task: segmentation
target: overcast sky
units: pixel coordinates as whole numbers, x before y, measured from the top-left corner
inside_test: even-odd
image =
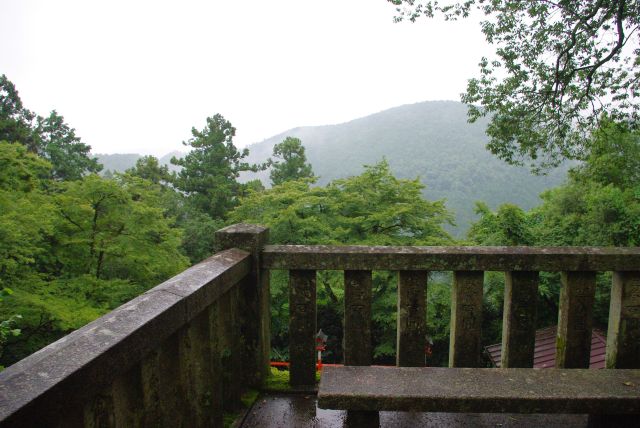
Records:
[[[173,150],[183,150],[181,142],[189,138],[191,127],[203,128],[206,117],[221,112],[237,129],[236,145],[245,146],[297,126],[340,123],[399,105],[429,100],[458,100],[468,78],[476,75],[480,57],[491,53],[475,20],[454,23],[437,20],[393,24],[394,6],[384,0],[306,0],[180,1],[0,0],[0,72],[15,84],[26,107],[42,116],[55,108],[96,153],[139,153],[161,155]]]

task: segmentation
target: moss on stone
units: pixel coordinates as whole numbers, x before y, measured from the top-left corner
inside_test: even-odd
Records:
[[[290,383],[290,378],[288,370],[280,370],[274,367],[271,367],[270,374],[265,383],[263,390],[271,392],[291,392],[292,390]],[[316,371],[315,378],[318,383],[320,379],[320,372]]]
[[[240,398],[241,404],[241,409],[235,412],[225,412],[223,415],[223,426],[226,428],[233,427],[235,422],[244,414],[246,410],[250,408],[256,400],[259,394],[259,391],[251,389],[249,389],[242,394]]]

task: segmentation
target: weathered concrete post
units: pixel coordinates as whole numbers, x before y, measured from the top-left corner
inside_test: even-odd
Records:
[[[572,272],[562,272],[562,286],[560,297],[556,346],[556,368],[589,368],[592,335],[593,315],[593,309],[596,285],[596,272],[582,271],[574,271]]]
[[[624,271],[614,273],[611,294],[607,340],[606,368],[629,369],[640,368],[640,272]]]
[[[505,273],[504,313],[503,318],[501,368],[528,368],[533,367],[535,340],[536,303],[538,291],[539,275],[537,271],[516,271]]]
[[[482,349],[481,339],[484,271],[454,271],[451,299],[450,341],[449,362],[449,367],[480,367]]]
[[[344,303],[345,307],[344,326],[344,365],[369,366],[372,362],[371,325],[372,283],[372,272],[364,270],[349,270],[344,272]],[[347,410],[346,427],[379,427],[379,413],[375,411],[361,411]]]
[[[289,275],[289,331],[290,365],[290,385],[298,387],[306,387],[315,384],[316,363],[315,342],[315,336],[317,328],[316,293],[316,270],[290,270]]]
[[[252,273],[241,289],[241,298],[243,311],[241,319],[241,333],[243,337],[242,354],[242,366],[247,384],[258,387],[263,384],[269,374],[270,352],[270,303],[269,272],[261,268],[260,253],[268,241],[269,229],[261,226],[245,224],[236,224],[224,228],[216,232],[215,236],[218,249],[238,248],[250,252],[252,256]]]
[[[406,367],[419,367],[425,365],[426,327],[426,287],[428,276],[428,271],[398,271],[397,333],[396,365]]]
[[[611,291],[606,354],[606,368],[611,369],[635,369],[640,368],[640,271],[618,271],[613,273],[613,282]],[[590,415],[589,422],[589,427],[638,427],[637,415],[613,415]]]

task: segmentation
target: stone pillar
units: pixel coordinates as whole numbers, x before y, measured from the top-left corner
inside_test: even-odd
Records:
[[[539,276],[537,271],[515,271],[506,273],[505,277],[504,312],[503,318],[501,368],[529,368],[533,366],[535,339],[536,304],[537,300]]]
[[[635,369],[640,368],[640,271],[622,271],[613,273],[613,283],[611,293],[607,342],[606,364],[607,368],[626,369]]]
[[[344,288],[345,292],[344,299],[345,308],[344,331],[344,365],[369,366],[372,361],[371,326],[372,280],[372,272],[363,270],[353,271],[354,270],[344,271]],[[347,410],[346,427],[374,427],[379,425],[379,413],[375,411],[361,411]]]
[[[450,342],[449,361],[449,367],[480,367],[482,349],[481,339],[484,271],[456,271],[454,273],[451,300]]]
[[[371,330],[372,276],[371,271],[344,271],[344,278],[345,295],[344,299],[345,309],[344,334],[344,361],[345,365],[362,365],[367,366],[371,364],[372,360]]]
[[[406,367],[419,367],[425,365],[426,327],[426,290],[428,275],[428,271],[398,271],[397,334],[396,365]]]
[[[640,369],[640,271],[618,271],[613,273],[613,281],[611,293],[606,354],[606,365],[608,369]],[[599,427],[610,427],[629,428],[638,426],[638,415],[609,414],[607,415],[589,415],[588,427],[592,428]]]
[[[593,313],[593,308],[596,285],[596,273],[587,271],[576,271],[574,272],[562,272],[562,286],[560,297],[556,346],[556,368],[589,368],[592,335]]]
[[[261,226],[245,224],[236,224],[224,228],[216,232],[216,243],[219,250],[238,248],[250,252],[252,256],[252,272],[249,279],[241,286],[241,306],[242,310],[241,333],[243,337],[242,366],[247,384],[256,387],[262,386],[269,373],[270,353],[270,304],[269,271],[261,269],[260,257],[263,247],[268,243],[269,229]]]
[[[289,275],[289,316],[290,384],[297,387],[315,385],[316,362],[315,339],[317,328],[316,319],[317,315],[316,308],[316,270],[290,270]]]

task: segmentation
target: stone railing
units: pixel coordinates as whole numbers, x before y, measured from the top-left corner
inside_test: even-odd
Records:
[[[290,377],[292,385],[310,385],[315,382],[316,270],[344,270],[345,285],[344,356],[346,365],[367,365],[372,362],[371,333],[372,270],[398,271],[397,363],[401,366],[419,366],[424,363],[426,290],[429,271],[453,271],[450,367],[477,367],[481,356],[480,333],[484,271],[506,271],[502,367],[532,367],[535,332],[535,312],[539,271],[562,271],[557,363],[559,367],[587,367],[589,351],[596,272],[614,271],[607,350],[607,367],[640,368],[640,248],[415,247],[293,246],[266,246],[268,230],[259,226],[233,225],[216,233],[220,252],[0,373],[0,426],[221,426],[223,409],[232,410],[238,407],[241,387],[261,385],[268,373],[270,343],[268,270],[288,270],[290,281]]]
[[[560,368],[588,368],[591,339],[596,272],[613,271],[607,347],[607,368],[640,368],[640,248],[544,247],[392,247],[271,245],[262,252],[262,268],[289,270],[290,302],[290,353],[291,383],[303,385],[313,383],[315,367],[313,334],[316,330],[316,270],[344,270],[344,361],[346,365],[370,365],[372,357],[371,334],[372,270],[398,271],[397,366],[423,366],[426,326],[426,290],[429,271],[453,271],[449,367],[479,367],[481,360],[481,331],[484,271],[504,271],[506,276],[504,305],[501,366],[507,368],[532,367],[534,354],[536,306],[540,270],[561,272],[562,282],[559,310],[556,365]]]
[[[223,411],[234,411],[239,407],[241,388],[246,385],[259,386],[268,374],[269,354],[269,320],[268,277],[261,275],[259,267],[260,251],[267,239],[267,229],[253,226],[230,227],[217,232],[217,241],[224,250],[10,367],[0,373],[0,426],[58,427],[158,426],[177,427],[222,426]]]

